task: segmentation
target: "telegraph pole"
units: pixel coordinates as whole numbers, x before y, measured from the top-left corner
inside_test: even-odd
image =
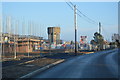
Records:
[[[99,21],[99,34],[101,34],[101,23]]]
[[[75,33],[75,55],[77,55],[77,28],[76,15],[76,5],[74,5],[74,21]]]
[[[103,42],[100,42],[99,46],[99,50],[103,49]],[[101,36],[101,23],[99,21],[99,33]]]

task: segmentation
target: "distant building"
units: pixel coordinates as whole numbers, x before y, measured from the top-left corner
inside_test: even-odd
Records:
[[[120,43],[120,35],[118,34],[113,34],[112,37],[112,41],[115,42],[117,40],[119,40]]]
[[[48,39],[51,44],[60,44],[61,43],[60,36],[60,27],[48,27]]]
[[[82,44],[86,44],[87,42],[87,36],[81,36],[80,39],[80,43]]]
[[[81,46],[79,48],[83,50],[88,48],[86,47],[88,46],[87,43],[87,36],[80,36],[80,42],[79,46]]]

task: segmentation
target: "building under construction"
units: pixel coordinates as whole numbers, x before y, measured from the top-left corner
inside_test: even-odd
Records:
[[[24,53],[33,52],[37,50],[40,50],[38,49],[42,46],[39,44],[43,43],[43,39],[44,38],[35,36],[27,35],[16,35],[5,33],[3,34],[2,35],[2,51],[3,55],[2,53],[3,56],[8,56],[16,52],[19,53]]]
[[[61,43],[60,38],[60,27],[48,27],[48,39],[51,44],[56,44],[56,45]]]

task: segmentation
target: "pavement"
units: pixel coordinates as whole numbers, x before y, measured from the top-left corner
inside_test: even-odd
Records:
[[[120,56],[117,54],[120,53],[119,51],[118,53],[118,49],[113,49],[115,50],[110,50],[104,51],[88,54],[86,54],[78,56],[71,58],[70,58],[63,63],[57,65],[44,71],[40,73],[38,73],[35,75],[29,78],[116,78],[120,77],[120,73],[119,75],[118,72],[119,68],[118,70],[119,65],[118,62],[120,60]]]

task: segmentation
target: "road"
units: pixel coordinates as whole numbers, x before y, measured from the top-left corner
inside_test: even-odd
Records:
[[[51,68],[50,68],[47,70],[32,77],[33,78],[118,78],[119,75],[118,74],[118,59],[120,59],[120,57],[118,57],[118,53],[119,53],[117,48],[113,50],[103,51],[90,54],[87,54],[78,56],[71,58],[66,61]]]

